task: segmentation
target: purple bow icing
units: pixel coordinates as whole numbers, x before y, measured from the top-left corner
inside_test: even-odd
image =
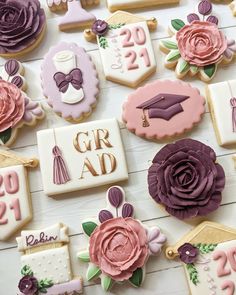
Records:
[[[68,89],[70,82],[74,88],[78,90],[81,88],[82,88],[83,80],[82,73],[80,69],[78,68],[76,68],[72,70],[71,71],[69,74],[65,74],[61,72],[58,72],[54,74],[54,77],[53,77],[60,92],[65,93]]]

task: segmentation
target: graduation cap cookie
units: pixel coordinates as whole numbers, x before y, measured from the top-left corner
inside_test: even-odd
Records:
[[[200,94],[199,90],[190,86],[189,84],[177,81],[162,80],[164,81],[157,81],[137,89],[134,93],[130,94],[127,101],[123,107],[123,119],[129,130],[139,136],[154,139],[160,139],[180,134],[190,129],[201,120],[201,117],[204,112],[205,99]]]
[[[173,246],[168,247],[166,250],[166,255],[168,259],[172,259],[179,258],[184,265],[189,285],[190,293],[192,295],[206,294],[217,295],[222,295],[226,294],[233,295],[235,294],[236,274],[236,230],[213,222],[203,222],[189,233]]]

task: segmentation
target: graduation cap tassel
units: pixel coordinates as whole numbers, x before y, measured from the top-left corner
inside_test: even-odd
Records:
[[[233,132],[236,132],[236,98],[234,97],[232,98],[231,98],[230,102],[232,109],[232,120]]]
[[[147,117],[144,110],[143,111],[142,121],[144,123],[142,124],[144,128],[151,126],[150,125],[147,119]]]
[[[52,151],[54,156],[53,171],[53,182],[58,185],[67,183],[70,179],[66,165],[62,156],[61,150],[60,150],[58,146],[56,144],[53,149]]]

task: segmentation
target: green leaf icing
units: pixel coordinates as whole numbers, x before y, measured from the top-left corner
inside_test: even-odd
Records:
[[[33,276],[33,272],[30,267],[31,266],[25,265],[21,270],[21,275],[24,276]]]
[[[86,277],[88,281],[93,280],[93,279],[98,277],[101,273],[101,271],[96,265],[90,264],[87,272]]]
[[[101,281],[102,289],[105,291],[109,291],[111,288],[113,284],[113,280],[109,277],[107,276],[102,276]]]
[[[177,31],[179,31],[181,28],[185,26],[185,24],[182,20],[178,19],[175,19],[171,21],[171,24],[173,28]]]
[[[194,74],[196,74],[197,73],[199,69],[198,66],[191,65],[190,67],[190,71]]]
[[[11,127],[10,129],[9,127],[8,129],[2,132],[0,132],[0,139],[3,143],[4,144],[8,142],[11,137],[12,131]]]
[[[85,252],[80,252],[77,257],[84,262],[90,262],[90,258],[89,253],[88,251],[83,251]]]
[[[99,44],[101,48],[105,49],[109,47],[108,45],[108,41],[107,40],[104,36],[100,36],[99,39]]]
[[[135,270],[132,276],[129,280],[135,287],[140,287],[142,283],[143,279],[143,272],[142,268],[139,268]]]
[[[183,60],[180,65],[179,68],[179,72],[181,73],[185,73],[183,72],[189,71],[187,70],[191,67],[190,66],[188,62]]]
[[[217,244],[204,244],[200,243],[195,245],[194,246],[198,248],[201,254],[207,254],[213,252],[217,246]]]
[[[168,54],[166,58],[169,62],[178,60],[181,56],[179,50],[171,50],[169,54]]]
[[[169,49],[178,49],[178,48],[177,44],[173,41],[167,40],[162,40],[161,42],[163,46]]]
[[[97,224],[93,222],[89,221],[90,222],[86,222],[82,223],[82,227],[85,233],[86,234],[90,237],[93,232],[97,226]]]
[[[204,73],[210,78],[212,78],[215,73],[217,68],[215,64],[211,64],[213,65],[208,65],[204,67]]]
[[[197,270],[194,264],[187,264],[186,267],[190,277],[190,280],[195,286],[200,282],[198,276],[199,275]]]
[[[116,29],[118,29],[125,25],[125,23],[120,23],[116,24],[110,24],[109,26],[109,30]]]
[[[38,284],[38,291],[42,293],[47,293],[47,288],[49,288],[53,286],[53,281],[49,279],[43,279],[39,281]]]

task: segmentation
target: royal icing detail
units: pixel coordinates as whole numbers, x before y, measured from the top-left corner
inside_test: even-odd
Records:
[[[32,216],[30,193],[28,187],[27,174],[26,167],[32,167],[37,165],[37,160],[27,160],[19,158],[14,154],[2,151],[0,153],[0,220],[0,240],[6,240],[19,229],[31,220]]]
[[[156,70],[156,63],[149,30],[146,22],[142,21],[128,24],[122,23],[117,24],[112,24],[112,19],[107,23],[104,21],[99,20],[94,23],[92,27],[92,32],[97,35],[97,39],[105,75],[107,79],[112,81],[132,87],[135,87]]]
[[[43,118],[44,113],[41,107],[38,103],[34,102],[29,98],[26,95],[23,91],[26,87],[26,82],[23,76],[24,69],[21,63],[13,59],[9,59],[5,64],[2,69],[0,73],[0,90],[1,94],[0,101],[0,146],[3,145],[8,146],[12,144],[16,136],[17,129],[22,127],[24,125],[34,125],[36,121]]]
[[[150,255],[156,255],[160,253],[162,247],[166,241],[166,238],[156,226],[148,228],[138,220],[134,218],[134,210],[133,206],[125,201],[125,193],[121,187],[113,186],[107,192],[107,201],[108,207],[99,212],[97,219],[93,220],[86,220],[82,225],[84,232],[89,238],[89,250],[78,253],[78,258],[84,262],[89,262],[89,265],[86,276],[88,281],[96,280],[99,276],[101,280],[101,285],[104,291],[109,291],[116,282],[123,282],[128,281],[136,287],[140,287],[144,280],[145,272],[145,265]]]
[[[61,43],[51,49],[45,57],[42,66],[42,71],[41,75],[43,91],[48,100],[48,104],[52,107],[55,112],[61,114],[62,117],[69,120],[77,121],[83,119],[84,116],[92,112],[92,108],[96,105],[98,92],[99,93],[97,73],[94,65],[92,62],[90,57],[83,48],[79,47],[74,43]]]
[[[21,271],[22,278],[19,282],[18,287],[22,295],[33,294],[41,294],[45,293],[50,295],[82,293],[82,282],[81,278],[73,279],[72,270],[71,271],[68,243],[69,243],[68,228],[61,224],[57,224],[43,230],[27,231],[23,231],[20,237],[17,238],[18,250],[22,252],[21,261],[22,268]]]
[[[107,120],[95,121],[92,122],[49,130],[39,131],[37,135],[43,181],[44,190],[47,195],[52,195],[79,190],[124,180],[128,178],[126,163],[118,123],[116,119],[111,119]],[[55,142],[59,150],[59,155],[51,152],[55,152]]]
[[[182,78],[188,74],[192,76],[198,75],[202,80],[207,82],[213,79],[217,70],[218,65],[224,62],[229,63],[233,60],[233,58],[236,53],[236,45],[235,40],[227,39],[223,32],[218,29],[218,18],[211,14],[212,10],[212,5],[208,0],[204,0],[198,3],[198,13],[192,13],[187,16],[188,23],[186,23],[180,19],[175,19],[171,21],[170,31],[174,36],[170,39],[165,39],[160,42],[160,47],[167,55],[165,59],[165,65],[169,68],[175,68],[176,73],[178,78]],[[201,38],[202,42],[198,42],[199,38]]]
[[[217,138],[220,145],[230,145],[236,143],[236,128],[235,130],[236,124],[236,98],[235,100],[236,94],[236,80],[230,80],[232,81],[227,81],[209,85],[208,86],[207,90],[209,106]]]
[[[180,134],[190,129],[201,120],[201,117],[205,110],[205,99],[200,94],[199,90],[190,86],[189,84],[177,81],[172,81],[166,80],[160,81],[158,80],[143,87],[139,88],[133,93],[128,96],[128,98],[123,107],[123,119],[128,129],[129,130],[139,136],[143,137],[160,139]]]

